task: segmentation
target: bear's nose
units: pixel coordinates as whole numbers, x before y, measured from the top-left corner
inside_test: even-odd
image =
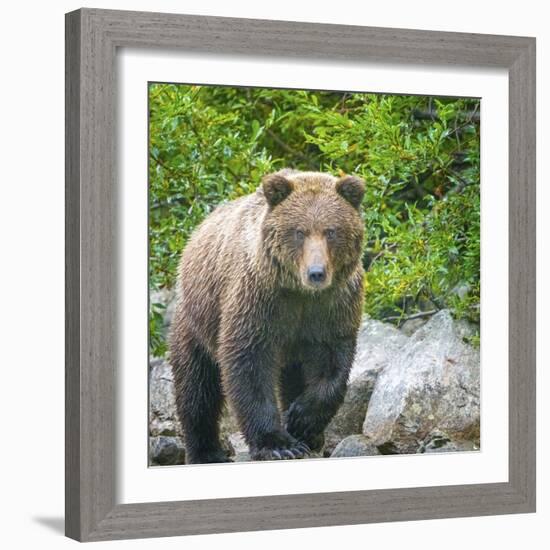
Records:
[[[311,265],[308,270],[308,278],[311,283],[316,284],[323,283],[326,278],[326,272],[324,266],[320,265]]]

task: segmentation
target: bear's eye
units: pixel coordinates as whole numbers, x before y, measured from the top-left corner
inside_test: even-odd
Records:
[[[333,240],[336,236],[336,230],[334,229],[330,228],[326,230],[325,233],[327,240]]]
[[[297,229],[295,231],[295,237],[298,242],[303,242],[305,237],[305,235],[304,231]]]

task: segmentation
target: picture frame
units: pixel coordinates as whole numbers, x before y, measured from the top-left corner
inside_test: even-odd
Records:
[[[66,14],[66,535],[79,541],[90,541],[321,526],[534,512],[536,503],[535,336],[535,38],[427,31],[91,9],[82,9]],[[509,78],[509,474],[507,482],[444,486],[129,504],[116,503],[115,432],[117,341],[116,322],[117,213],[115,67],[117,47],[166,48],[213,54],[238,54],[273,57],[462,66],[508,69]]]

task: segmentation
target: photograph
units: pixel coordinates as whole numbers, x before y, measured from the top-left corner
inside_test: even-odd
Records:
[[[544,3],[527,0],[514,9],[466,0],[445,10],[437,0],[347,3],[297,2],[111,0],[84,6],[75,0],[53,3],[31,0],[3,5],[3,168],[4,349],[3,366],[2,541],[10,549],[69,550],[82,543],[108,543],[108,550],[220,550],[338,549],[422,550],[537,549],[550,537],[550,477],[543,466],[550,462],[550,377],[543,365],[550,363],[550,289],[550,215],[550,154],[550,29]]]
[[[150,82],[148,88],[149,466],[156,466],[480,451],[480,98],[431,96]]]

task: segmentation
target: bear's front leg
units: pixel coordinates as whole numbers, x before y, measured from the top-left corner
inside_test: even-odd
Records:
[[[275,460],[301,458],[307,455],[309,448],[287,432],[282,425],[275,394],[275,379],[277,364],[273,350],[261,343],[261,338],[235,338],[226,340],[220,348],[220,364],[225,391],[236,414],[242,432],[249,446],[251,458],[255,460]]]
[[[324,430],[336,413],[343,401],[345,396],[349,374],[353,363],[356,345],[356,338],[351,337],[334,343],[326,344],[312,343],[303,350],[303,355],[306,359],[302,364],[305,380],[305,389],[290,405],[285,414],[285,427],[292,436],[305,443],[314,451],[320,451],[324,444]]]

